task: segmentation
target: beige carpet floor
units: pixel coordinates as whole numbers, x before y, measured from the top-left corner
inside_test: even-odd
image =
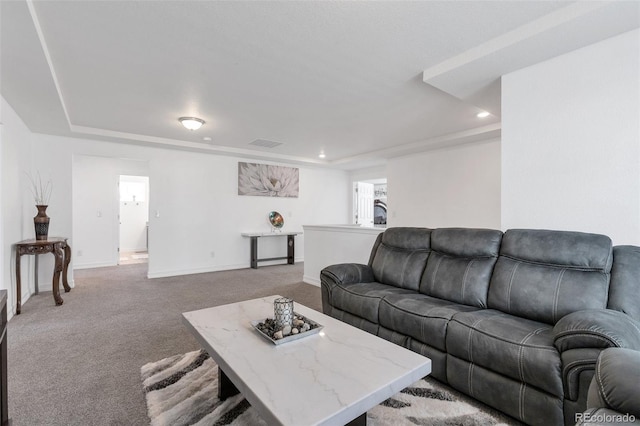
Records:
[[[57,425],[144,425],[149,423],[140,378],[140,366],[176,354],[199,349],[199,345],[182,324],[181,313],[188,311],[275,294],[291,297],[298,302],[319,310],[321,306],[320,288],[302,283],[303,264],[275,266],[148,280],[146,276],[147,264],[122,266],[75,271],[75,289],[64,295],[64,305],[56,307],[50,292],[31,297],[22,308],[22,314],[13,318],[8,326],[9,412],[14,426]]]

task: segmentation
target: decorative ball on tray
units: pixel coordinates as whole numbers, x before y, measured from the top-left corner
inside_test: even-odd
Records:
[[[282,215],[278,212],[276,211],[271,211],[269,214],[268,218],[273,230],[281,230],[284,225],[284,219]]]

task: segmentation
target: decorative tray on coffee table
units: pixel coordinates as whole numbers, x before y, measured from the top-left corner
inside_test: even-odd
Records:
[[[291,333],[280,338],[274,338],[273,333],[283,330],[278,329],[273,318],[267,318],[261,321],[251,321],[251,325],[258,331],[260,335],[274,344],[279,345],[300,339],[320,332],[323,327],[322,325],[304,316],[294,312],[294,326],[292,329],[298,329],[302,327],[301,325],[295,326],[296,320],[301,321],[306,324],[308,324],[310,328],[306,331],[300,331],[296,334]]]

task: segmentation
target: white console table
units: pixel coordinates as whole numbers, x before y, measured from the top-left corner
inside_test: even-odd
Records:
[[[250,264],[251,268],[256,269],[258,268],[258,262],[287,259],[287,264],[294,264],[295,246],[295,236],[303,233],[301,232],[262,232],[258,233],[240,233],[244,237],[250,238]],[[261,237],[281,237],[286,235],[287,239],[287,256],[280,257],[266,258],[258,259],[258,239]]]

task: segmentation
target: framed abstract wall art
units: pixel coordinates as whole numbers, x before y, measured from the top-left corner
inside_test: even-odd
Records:
[[[297,198],[299,195],[299,169],[297,168],[253,163],[238,162],[238,195],[255,196],[284,197]]]

